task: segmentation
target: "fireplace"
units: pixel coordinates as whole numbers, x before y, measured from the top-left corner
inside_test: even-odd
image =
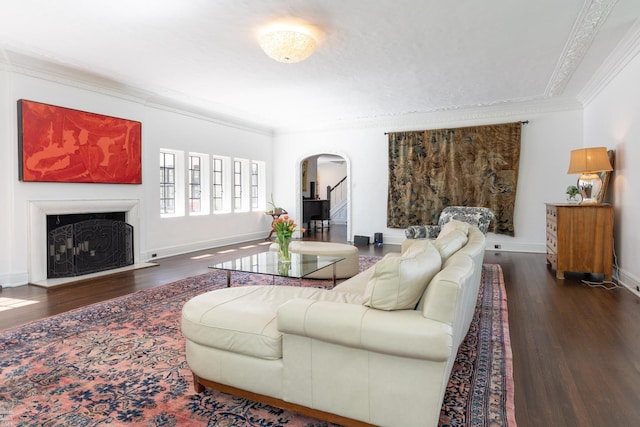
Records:
[[[151,263],[140,263],[141,256],[139,245],[139,199],[106,199],[102,200],[76,200],[28,201],[28,254],[29,258],[28,269],[28,282],[39,286],[48,287],[56,286],[83,278],[106,274],[125,269],[141,268],[156,265]],[[127,267],[118,268],[114,267],[104,271],[65,278],[48,278],[48,260],[51,248],[47,244],[47,216],[58,216],[76,214],[90,214],[96,212],[100,213],[119,212],[124,214],[124,222],[132,227],[131,231],[132,259],[136,263]],[[61,250],[62,241],[58,246],[58,250]]]
[[[47,265],[47,278],[73,277],[128,266],[134,264],[133,249],[133,227],[125,222],[125,212],[105,212],[101,213],[71,214],[65,215],[47,215],[47,246],[48,250]]]

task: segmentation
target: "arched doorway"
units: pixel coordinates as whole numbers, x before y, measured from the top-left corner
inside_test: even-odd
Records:
[[[303,238],[310,240],[321,240],[342,241],[346,242],[350,240],[350,226],[349,222],[350,214],[350,185],[349,172],[350,166],[348,161],[343,155],[332,153],[323,153],[309,156],[303,159],[300,164],[299,200],[303,226],[308,229]]]

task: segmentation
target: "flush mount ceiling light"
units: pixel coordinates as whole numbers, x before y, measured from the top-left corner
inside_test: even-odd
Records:
[[[318,34],[315,28],[306,24],[283,22],[278,22],[267,27],[261,31],[258,38],[259,44],[265,53],[271,58],[277,61],[285,63],[292,63],[299,62],[309,57],[314,51],[317,45]]]

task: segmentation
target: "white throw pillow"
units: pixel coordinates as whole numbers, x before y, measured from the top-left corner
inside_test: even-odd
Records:
[[[415,246],[414,250],[424,250],[427,245],[432,245],[432,241],[429,239],[406,239],[402,242],[401,249],[401,254],[405,254],[409,248]]]
[[[465,235],[468,235],[470,225],[469,223],[453,219],[452,219],[443,226],[440,231],[439,235],[445,235],[451,232],[451,231],[458,230],[462,231]]]
[[[469,236],[460,230],[454,229],[443,235],[442,233],[437,237],[433,244],[439,252],[442,258],[443,263],[454,253],[456,252],[466,244]]]
[[[430,241],[425,240],[424,244],[412,245],[403,255],[396,253],[388,254],[375,265],[373,274],[368,281],[363,304],[370,307],[383,310],[391,310],[414,309],[428,284],[441,267],[441,257],[438,251]]]

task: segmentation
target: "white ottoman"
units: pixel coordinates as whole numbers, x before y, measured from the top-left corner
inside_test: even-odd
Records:
[[[341,257],[345,259],[336,264],[336,278],[342,279],[349,278],[359,273],[359,252],[357,247],[347,244],[328,242],[306,241],[292,241],[289,246],[290,252],[301,254],[330,256]],[[329,266],[306,276],[304,278],[319,279],[331,279],[333,276],[333,266]],[[270,246],[270,251],[277,251],[279,246],[275,243]]]

